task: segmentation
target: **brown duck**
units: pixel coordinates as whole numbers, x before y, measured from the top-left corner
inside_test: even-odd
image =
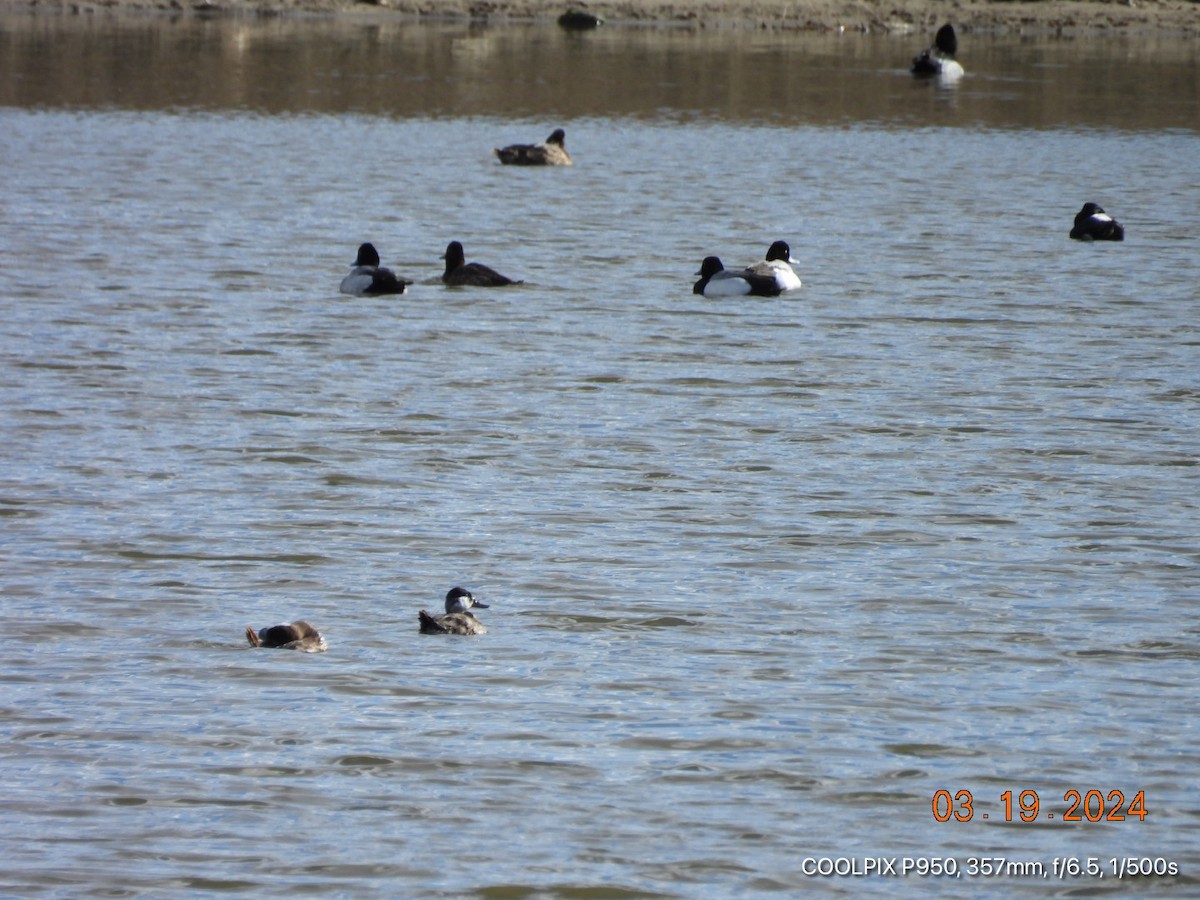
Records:
[[[462,243],[453,240],[448,246],[444,255],[445,269],[442,279],[446,285],[493,286],[502,286],[521,283],[505,276],[485,265],[478,263],[466,263]]]
[[[304,620],[271,626],[256,631],[248,625],[246,629],[246,637],[251,647],[260,647],[290,649],[305,652],[324,652],[327,648],[327,644],[323,636],[311,625]]]
[[[488,609],[488,605],[476,600],[470,592],[461,587],[454,587],[447,594],[445,600],[445,616],[435,616],[424,610],[419,611],[420,633],[427,634],[479,635],[487,633],[487,629],[470,611],[472,607]]]
[[[536,165],[559,166],[571,166],[573,162],[564,145],[565,131],[559,127],[542,144],[516,144],[501,148],[495,148],[494,152],[502,164],[531,166]]]

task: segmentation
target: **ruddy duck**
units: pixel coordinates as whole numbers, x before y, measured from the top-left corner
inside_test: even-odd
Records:
[[[1069,234],[1070,238],[1080,240],[1093,240],[1124,241],[1124,227],[1109,215],[1097,204],[1093,202],[1087,202],[1075,217],[1074,226]]]
[[[480,263],[466,263],[462,243],[453,240],[448,246],[443,257],[446,262],[445,271],[442,277],[443,282],[448,285],[501,286],[522,283],[513,280]]]
[[[778,296],[781,291],[774,274],[765,275],[752,273],[748,270],[738,273],[725,270],[719,257],[711,256],[704,259],[700,269],[697,273],[702,278],[693,285],[693,293],[710,297],[717,296],[737,296],[741,295]]]
[[[792,267],[790,259],[790,247],[785,241],[779,240],[773,243],[768,250],[764,260],[747,267],[742,274],[770,276],[774,278],[781,292],[792,290],[800,288],[802,283]]]
[[[372,243],[363,243],[360,247],[351,272],[342,280],[339,292],[352,295],[370,295],[403,294],[410,283],[397,277],[390,269],[380,267],[380,257]]]
[[[962,77],[964,70],[961,64],[954,58],[957,51],[957,38],[953,26],[947,22],[936,33],[934,46],[923,51],[913,59],[911,70],[912,74],[920,77],[937,76],[944,80],[955,80]]]
[[[495,148],[494,152],[502,164],[530,166],[536,165],[557,166],[569,166],[574,163],[565,148],[565,131],[560,128],[553,131],[543,144],[516,144],[501,148]]]
[[[445,600],[445,616],[435,616],[424,610],[419,611],[420,632],[426,634],[478,635],[487,633],[487,629],[470,611],[472,607],[489,608],[488,605],[476,600],[470,592],[461,587],[454,587],[447,594]]]
[[[246,636],[250,646],[255,647],[290,649],[310,653],[327,651],[327,644],[324,638],[315,628],[305,621],[299,620],[293,623],[275,625],[261,629],[256,633],[252,627],[246,626]]]

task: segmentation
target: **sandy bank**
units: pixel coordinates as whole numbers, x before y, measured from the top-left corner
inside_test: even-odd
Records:
[[[931,33],[938,23],[952,20],[962,31],[1018,31],[1029,32],[1090,31],[1115,34],[1149,30],[1200,33],[1200,0],[1037,0],[1033,2],[1007,2],[1000,0],[710,0],[429,0],[175,0],[0,0],[0,15],[24,10],[94,14],[161,10],[193,15],[249,14],[254,15],[332,15],[363,18],[393,18],[399,16],[426,19],[468,18],[492,21],[553,21],[567,8],[584,8],[604,18],[610,26],[629,23],[720,27],[745,27],[783,30],[914,31]]]

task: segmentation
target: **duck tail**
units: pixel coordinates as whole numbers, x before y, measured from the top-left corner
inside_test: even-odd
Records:
[[[435,617],[425,610],[419,610],[419,617],[421,632],[432,633],[444,633],[445,630]]]
[[[246,635],[249,645],[253,647],[257,647],[261,646],[262,642],[258,635],[251,626],[246,626]]]

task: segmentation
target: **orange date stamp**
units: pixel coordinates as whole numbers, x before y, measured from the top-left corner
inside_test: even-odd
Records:
[[[1118,822],[1133,819],[1144,822],[1148,814],[1144,790],[1139,790],[1129,798],[1120,790],[1103,791],[1096,789],[1082,791],[1074,789],[1066,791],[1062,798],[1063,807],[1044,809],[1038,791],[1026,788],[1017,793],[1010,789],[1000,793],[999,799],[1002,809],[998,820],[1008,823],[1056,820],[1069,823],[1078,822]],[[975,811],[976,799],[970,790],[962,789],[955,791],[940,789],[934,792],[932,800],[932,815],[937,822],[969,822],[977,817],[983,820],[989,820],[991,813]]]

